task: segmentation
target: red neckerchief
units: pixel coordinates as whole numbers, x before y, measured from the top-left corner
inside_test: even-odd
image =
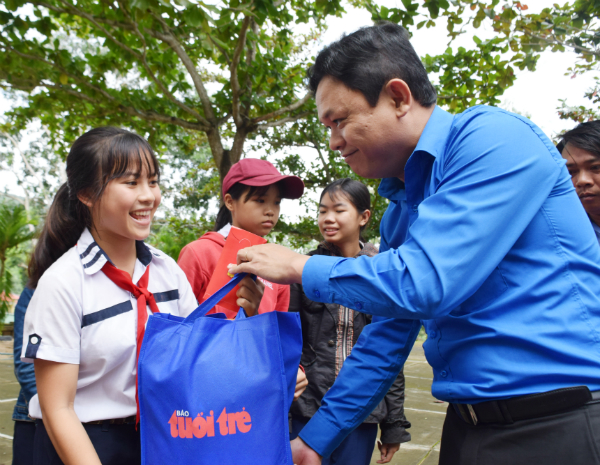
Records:
[[[139,408],[137,370],[137,365],[148,316],[146,308],[148,305],[153,313],[159,312],[156,302],[152,293],[147,289],[149,278],[149,272],[150,266],[148,265],[144,273],[136,285],[133,284],[131,276],[126,272],[118,269],[111,263],[107,261],[102,269],[105,275],[115,284],[122,289],[132,293],[137,300],[137,311],[138,315],[137,322],[136,341],[137,345],[136,350],[136,403],[137,407],[136,426],[139,422],[140,417]]]

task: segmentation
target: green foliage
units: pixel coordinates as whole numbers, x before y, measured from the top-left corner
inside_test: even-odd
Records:
[[[172,216],[165,220],[159,221],[155,221],[152,226],[152,233],[148,239],[149,243],[159,249],[171,256],[174,260],[178,259],[180,251],[184,246],[200,237],[207,231],[212,230],[212,218],[208,220],[202,218],[194,217],[187,219],[183,219]]]
[[[4,293],[5,296],[9,296],[13,291],[13,276],[12,269],[14,265],[7,267],[7,262],[10,257],[10,253],[20,245],[29,241],[33,236],[33,232],[30,226],[34,222],[28,218],[25,208],[21,205],[4,201],[0,203],[0,294]],[[5,298],[0,301],[0,322],[8,310],[8,303]]]
[[[201,134],[210,149],[214,164],[222,178],[232,164],[240,159],[247,136],[268,127],[278,126],[305,116],[303,106],[308,99],[302,81],[310,58],[305,52],[306,46],[323,29],[326,16],[342,14],[343,10],[339,2],[299,0],[278,1],[256,0],[245,2],[230,0],[211,5],[200,1],[119,0],[114,2],[51,0],[11,1],[3,3],[6,11],[0,11],[0,84],[3,88],[24,93],[26,103],[10,112],[15,130],[22,129],[26,123],[38,118],[49,131],[52,145],[64,157],[74,139],[91,127],[109,125],[128,127],[149,138],[154,147],[162,150],[184,130]],[[291,32],[297,24],[309,25],[306,35]]]

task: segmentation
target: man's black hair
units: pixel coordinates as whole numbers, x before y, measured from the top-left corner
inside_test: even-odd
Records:
[[[589,122],[581,123],[573,129],[563,134],[561,140],[557,146],[557,148],[561,153],[566,145],[569,144],[580,149],[588,152],[599,158],[600,158],[600,120],[596,120]]]
[[[361,92],[372,107],[376,106],[383,88],[391,79],[398,78],[404,80],[408,85],[415,100],[427,108],[435,104],[437,99],[436,91],[429,80],[423,64],[410,43],[408,32],[401,26],[388,22],[381,22],[374,26],[365,27],[331,44],[320,52],[311,68],[307,72],[310,90],[315,94],[321,80],[326,76],[330,76],[344,83],[347,87]]]

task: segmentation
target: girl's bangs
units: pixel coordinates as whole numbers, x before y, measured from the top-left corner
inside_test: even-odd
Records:
[[[132,175],[139,179],[145,168],[149,177],[160,176],[160,170],[157,158],[149,144],[142,138],[134,134],[131,133],[119,135],[106,142],[108,146],[104,152],[102,167],[104,185],[114,179]]]

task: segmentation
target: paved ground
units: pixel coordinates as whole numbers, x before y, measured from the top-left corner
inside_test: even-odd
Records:
[[[430,368],[425,359],[421,344],[417,342],[405,366],[406,386],[407,384],[405,408],[407,417],[413,426],[410,431],[412,435],[412,441],[403,445],[390,464],[395,465],[437,465],[439,455],[439,441],[447,404],[434,403],[435,399],[431,395],[430,390],[432,373]],[[12,356],[0,355],[0,465],[10,465],[12,460],[12,446],[13,424],[11,417],[19,387],[14,376],[13,369]],[[0,342],[0,353],[12,353],[12,343]],[[374,465],[379,458],[379,452],[375,450],[371,464]]]

